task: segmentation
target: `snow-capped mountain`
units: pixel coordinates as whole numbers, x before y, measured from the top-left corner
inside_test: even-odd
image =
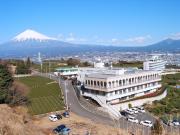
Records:
[[[52,38],[37,32],[33,30],[28,29],[15,37],[11,40],[5,43],[1,44],[0,45],[0,58],[3,57],[5,58],[10,57],[17,57],[32,56],[37,55],[39,51],[40,52],[45,55],[48,56],[54,56],[65,55],[69,54],[70,55],[79,53],[90,52],[115,52],[119,51],[124,52],[131,51],[140,52],[140,51],[144,52],[150,51],[148,52],[157,51],[163,51],[167,52],[168,51],[175,52],[180,52],[180,40],[178,40],[168,39],[158,43],[152,45],[141,47],[124,47],[112,46],[94,45],[90,45],[74,44],[60,41],[54,38]]]
[[[42,34],[30,29],[28,29],[26,30],[13,38],[12,41],[16,41],[20,42],[30,40],[36,40],[42,42],[42,41],[53,40],[58,40],[55,38],[49,37],[45,35]]]

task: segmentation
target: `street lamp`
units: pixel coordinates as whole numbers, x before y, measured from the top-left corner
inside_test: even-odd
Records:
[[[68,110],[68,106],[67,95],[66,82],[66,80],[64,86],[65,84],[65,96],[66,106]]]

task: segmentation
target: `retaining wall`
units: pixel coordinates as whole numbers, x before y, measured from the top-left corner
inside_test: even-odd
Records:
[[[131,104],[132,106],[133,107],[138,106],[142,106],[144,104],[150,104],[154,101],[156,100],[160,100],[166,97],[167,93],[167,90],[166,90],[160,95],[155,97],[140,99],[136,100],[127,102],[114,105],[113,105],[116,109],[120,110],[124,110],[129,108],[128,105]]]

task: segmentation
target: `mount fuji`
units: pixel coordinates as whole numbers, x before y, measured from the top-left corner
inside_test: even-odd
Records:
[[[65,54],[63,53],[68,53],[73,51],[72,49],[77,47],[76,45],[57,40],[56,38],[49,37],[47,36],[30,29],[28,29],[23,32],[19,34],[6,43],[0,44],[0,56],[3,57],[23,57],[36,55],[39,52],[43,53],[43,54],[51,56]]]
[[[87,52],[117,52],[117,51],[121,52],[125,52],[129,51],[130,52],[134,51],[139,52],[150,52],[154,51],[167,52],[180,52],[180,39],[167,39],[154,44],[142,47],[129,47],[111,46],[113,45],[105,46],[101,45],[75,44],[65,42],[57,40],[56,38],[49,37],[43,34],[42,34],[30,29],[28,29],[13,38],[8,42],[1,44],[0,45],[0,57],[5,58],[24,57],[37,55],[39,51],[40,52],[45,55],[49,57],[55,56],[70,55]]]
[[[13,38],[12,40],[15,41],[21,42],[29,40],[34,40],[39,41],[42,42],[40,41],[44,42],[42,41],[54,40],[58,40],[56,38],[52,38],[42,34],[30,29],[28,29],[26,30]]]

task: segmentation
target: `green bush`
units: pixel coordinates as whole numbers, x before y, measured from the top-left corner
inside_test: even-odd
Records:
[[[132,108],[132,104],[130,102],[128,105],[129,108]]]
[[[152,111],[152,113],[156,114],[154,115],[159,115],[161,112],[162,111],[158,108],[154,108],[150,111]]]
[[[167,103],[166,99],[162,99],[164,100],[160,100],[159,103],[163,105],[166,105],[166,101]]]

